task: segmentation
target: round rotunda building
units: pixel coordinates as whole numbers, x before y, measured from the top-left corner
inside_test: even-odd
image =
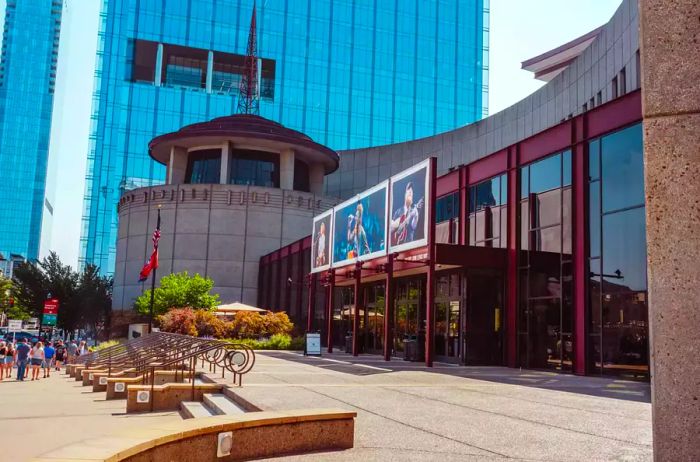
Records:
[[[333,206],[338,200],[321,195],[325,176],[339,168],[339,154],[301,133],[259,116],[251,115],[232,115],[186,126],[177,131],[156,137],[149,144],[149,156],[166,166],[166,184],[134,189],[123,193],[118,206],[119,222],[113,296],[113,309],[131,309],[135,300],[151,283],[138,283],[139,272],[152,250],[151,238],[157,222],[157,210],[161,209],[161,231],[157,280],[172,272],[189,271],[213,278],[214,290],[224,303],[239,301],[250,304],[257,304],[259,260],[261,256],[310,234],[313,216]]]

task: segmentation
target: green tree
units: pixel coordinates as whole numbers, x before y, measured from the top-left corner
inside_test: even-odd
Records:
[[[30,313],[20,306],[14,303],[12,280],[0,274],[0,309],[5,315],[7,319],[16,319],[25,320],[31,318]]]
[[[25,313],[30,317],[39,317],[42,312],[48,289],[48,281],[41,269],[37,264],[28,262],[23,262],[14,267],[13,276],[12,294],[14,299],[15,305],[21,312]]]
[[[209,294],[215,282],[211,279],[203,277],[198,274],[191,276],[186,272],[168,274],[160,279],[160,287],[155,288],[154,299],[154,315],[161,315],[166,313],[169,309],[190,307],[194,309],[212,309],[219,304],[219,294]],[[150,288],[135,300],[135,309],[142,314],[149,314],[151,291]]]
[[[111,277],[101,276],[98,267],[89,263],[80,275],[78,281],[75,297],[80,324],[88,327],[95,332],[98,336],[108,328],[111,315],[112,293],[113,281]]]

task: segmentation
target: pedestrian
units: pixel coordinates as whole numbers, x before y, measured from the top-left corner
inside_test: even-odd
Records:
[[[4,363],[0,369],[0,380],[3,378],[10,378],[12,370],[14,364],[15,348],[13,343],[8,341],[6,345],[6,354]]]
[[[7,353],[7,349],[6,342],[2,341],[0,341],[0,379],[4,378],[4,370],[5,360]]]
[[[46,378],[50,377],[50,372],[54,362],[55,356],[55,350],[52,342],[49,342],[44,349],[44,354],[43,373],[44,371],[43,377]]]
[[[16,362],[17,366],[17,381],[24,381],[25,373],[27,366],[29,355],[31,348],[27,343],[26,338],[22,338],[19,342],[15,349],[14,361]]]
[[[85,340],[82,340],[79,345],[78,350],[78,356],[81,356],[89,352]]]
[[[67,347],[68,357],[68,359],[67,357],[69,363],[74,363],[78,351],[78,347],[75,341],[76,340],[71,340]]]
[[[30,359],[32,370],[32,380],[39,380],[39,370],[43,363],[45,358],[44,353],[43,343],[39,340],[34,346],[31,351],[31,355]]]
[[[58,340],[55,350],[55,370],[60,372],[60,369],[65,360],[66,353],[66,349],[62,341]]]

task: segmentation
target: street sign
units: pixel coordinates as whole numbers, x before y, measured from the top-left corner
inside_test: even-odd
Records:
[[[8,320],[8,332],[17,332],[22,330],[22,320]]]
[[[56,324],[57,319],[57,315],[55,314],[48,313],[44,313],[42,323],[43,326],[55,326]]]
[[[53,298],[45,300],[44,305],[43,313],[46,314],[51,314],[55,315],[58,313],[59,301],[59,300],[55,298]]]

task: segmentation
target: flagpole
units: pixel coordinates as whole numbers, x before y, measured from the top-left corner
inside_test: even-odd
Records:
[[[148,329],[148,334],[152,333],[152,328],[154,309],[154,300],[155,284],[156,280],[157,264],[152,271],[151,291],[150,298],[149,316]],[[157,225],[155,229],[160,230],[161,218],[160,211],[160,204],[158,207]],[[155,250],[157,253],[157,244]]]

